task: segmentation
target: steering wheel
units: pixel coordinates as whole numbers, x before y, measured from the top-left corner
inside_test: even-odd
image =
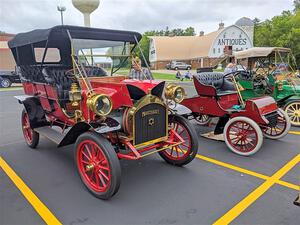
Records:
[[[272,93],[272,89],[269,84],[268,81],[268,80],[264,75],[256,74],[253,80],[253,90],[256,94],[261,95],[268,94]]]

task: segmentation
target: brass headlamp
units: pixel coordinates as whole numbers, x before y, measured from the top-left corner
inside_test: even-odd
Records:
[[[100,116],[105,116],[109,114],[112,110],[112,101],[110,97],[108,95],[102,94],[96,95],[98,94],[94,94],[94,95],[89,96],[87,100],[87,104],[90,110],[94,112],[96,114]]]
[[[169,84],[169,86],[168,84],[165,91],[165,95],[166,99],[172,100],[177,103],[178,103],[182,102],[185,96],[185,92],[183,88],[177,85],[173,84]]]

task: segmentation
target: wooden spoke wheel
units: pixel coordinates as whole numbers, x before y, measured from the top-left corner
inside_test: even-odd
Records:
[[[185,118],[177,116],[170,116],[169,119],[169,128],[177,133],[184,141],[184,143],[171,147],[165,150],[159,152],[160,156],[168,163],[178,166],[182,166],[189,163],[190,162],[194,159],[197,153],[198,147],[198,143],[196,133],[194,129]],[[179,142],[179,139],[178,139],[174,136],[170,130],[169,134],[171,139],[175,142]]]
[[[25,109],[23,109],[21,117],[21,122],[23,134],[25,140],[28,146],[35,149],[39,142],[39,134],[30,127],[29,115],[28,114]]]
[[[278,115],[276,123],[272,123],[268,125],[262,125],[260,126],[264,136],[270,139],[278,139],[282,138],[288,134],[288,130],[289,131],[291,126],[290,119],[285,111],[281,109],[279,109],[279,110],[281,114]]]
[[[290,119],[291,125],[294,126],[300,127],[300,100],[295,100],[286,104],[284,108],[285,112],[286,112]]]
[[[104,137],[92,132],[88,132],[81,134],[76,143],[75,159],[76,161],[78,171],[83,182],[89,191],[98,198],[104,199],[108,199],[114,195],[118,190],[120,185],[121,173],[120,164],[117,156],[112,146]]]
[[[212,118],[211,117],[207,115],[203,115],[199,114],[200,115],[197,115],[194,117],[196,121],[199,125],[203,125],[203,126],[207,125],[211,122]]]
[[[244,117],[236,117],[229,120],[224,129],[224,134],[225,142],[229,149],[235,153],[240,155],[247,156],[251,155],[255,153],[260,149],[263,142],[263,137],[262,132],[259,126],[252,120],[248,118]]]

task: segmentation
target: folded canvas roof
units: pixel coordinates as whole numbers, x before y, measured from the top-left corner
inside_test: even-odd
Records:
[[[288,52],[292,51],[288,48],[276,47],[254,47],[243,51],[235,52],[234,55],[236,59],[250,58],[259,57],[266,57],[270,55],[271,53],[276,52]]]

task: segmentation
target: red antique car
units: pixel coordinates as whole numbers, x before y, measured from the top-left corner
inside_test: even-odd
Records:
[[[23,132],[26,143],[32,148],[36,148],[39,142],[39,136],[43,135],[56,143],[60,147],[75,143],[75,161],[80,176],[87,189],[98,198],[108,199],[118,191],[121,177],[121,169],[119,159],[136,160],[157,152],[168,163],[179,166],[187,164],[193,160],[197,152],[198,142],[194,128],[189,124],[188,120],[178,115],[167,106],[169,101],[180,103],[184,97],[184,91],[181,87],[174,85],[166,85],[163,81],[128,79],[127,75],[131,72],[143,74],[143,70],[131,71],[131,54],[141,37],[139,33],[127,31],[108,30],[70,26],[57,26],[50,29],[35,30],[27,33],[18,34],[14,39],[8,42],[21,73],[22,84],[26,95],[16,96],[20,103],[24,105],[21,119]]]
[[[239,91],[239,87],[234,78],[234,74],[227,74],[211,72],[197,74],[193,77],[194,85],[198,95],[190,98],[184,99],[181,104],[188,108],[192,111],[186,114],[186,117],[203,122],[202,117],[210,118],[211,117],[218,117],[219,119],[213,132],[204,136],[214,139],[224,139],[229,149],[238,154],[248,156],[257,152],[260,148],[263,142],[263,136],[272,139],[278,139],[284,137],[288,132],[290,128],[290,121],[288,116],[282,109],[278,108],[275,100],[271,97],[263,97],[251,99],[244,102]]]

